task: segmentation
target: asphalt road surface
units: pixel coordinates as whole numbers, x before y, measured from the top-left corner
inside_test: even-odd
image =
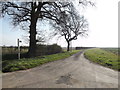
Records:
[[[66,59],[56,61],[45,64],[31,69],[19,71],[14,72],[10,73],[4,73],[2,77],[3,82],[2,85],[3,88],[118,88],[118,72],[108,68],[95,64],[84,58],[84,52],[80,52]]]

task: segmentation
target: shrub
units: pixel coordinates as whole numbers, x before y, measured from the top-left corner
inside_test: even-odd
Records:
[[[56,44],[51,45],[47,46],[47,52],[48,50],[47,54],[54,54],[62,52],[62,48]]]
[[[45,45],[37,45],[36,55],[39,56],[46,55],[47,51],[47,46]]]
[[[37,51],[36,52],[37,56],[46,55],[54,54],[62,52],[62,48],[58,45],[56,44],[52,44],[54,45],[37,45]]]

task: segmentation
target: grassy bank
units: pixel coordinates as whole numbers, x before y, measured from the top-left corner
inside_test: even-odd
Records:
[[[102,65],[116,70],[120,71],[120,66],[119,68],[120,63],[120,59],[117,57],[120,56],[114,53],[117,53],[117,49],[116,52],[113,53],[112,51],[106,49],[104,50],[105,49],[93,48],[95,49],[90,49],[85,52],[85,57],[90,60],[94,62]]]
[[[23,70],[35,67],[43,64],[49,62],[57,60],[64,59],[80,51],[81,50],[73,50],[73,51],[61,53],[49,55],[43,56],[32,58],[26,58],[18,60],[4,60],[2,63],[2,71],[5,72],[10,72],[14,71]]]

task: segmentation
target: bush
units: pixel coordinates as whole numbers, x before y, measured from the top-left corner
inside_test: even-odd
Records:
[[[45,55],[46,55],[47,51],[47,46],[45,45],[37,45],[36,55],[38,56]]]
[[[62,52],[62,48],[58,45],[56,44],[52,44],[54,45],[37,45],[37,51],[36,52],[37,56],[46,55],[54,54]]]
[[[47,54],[54,54],[62,52],[62,48],[56,44],[51,45],[47,46],[47,52],[48,50]]]

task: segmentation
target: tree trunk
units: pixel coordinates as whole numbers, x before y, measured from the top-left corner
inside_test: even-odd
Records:
[[[35,57],[36,55],[36,23],[37,22],[33,21],[30,26],[30,37],[29,50],[29,57]]]
[[[37,17],[36,16],[34,7],[33,6],[31,13],[31,21],[30,30],[30,34],[29,39],[30,37],[29,48],[29,52],[28,50],[29,57],[35,57],[36,55],[36,33],[37,35],[36,31]]]
[[[70,51],[70,41],[67,41],[67,45],[68,43],[67,47],[67,51]]]

